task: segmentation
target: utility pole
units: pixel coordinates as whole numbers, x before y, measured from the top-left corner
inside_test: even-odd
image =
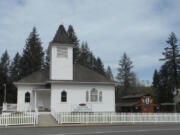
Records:
[[[6,84],[4,84],[4,103],[6,103]]]

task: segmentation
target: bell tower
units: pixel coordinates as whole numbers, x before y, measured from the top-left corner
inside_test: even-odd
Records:
[[[50,42],[50,79],[53,80],[73,80],[73,42],[69,39],[66,31],[63,25],[60,25],[52,42]]]

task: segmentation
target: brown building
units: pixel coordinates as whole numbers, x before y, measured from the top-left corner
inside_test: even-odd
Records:
[[[119,112],[137,112],[148,113],[159,112],[160,110],[160,104],[155,103],[153,96],[152,96],[149,94],[140,94],[136,95],[130,95],[122,97],[121,98],[120,103],[117,103],[116,106],[116,111]]]

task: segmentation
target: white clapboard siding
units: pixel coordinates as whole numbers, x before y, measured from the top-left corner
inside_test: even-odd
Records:
[[[103,112],[95,113],[80,113],[58,112],[52,111],[52,114],[58,123],[58,124],[73,123],[180,123],[180,114],[178,113],[101,113]]]
[[[19,125],[33,125],[38,124],[38,113],[29,112],[25,112],[23,113],[18,113],[3,115],[0,116],[0,126],[4,126]]]

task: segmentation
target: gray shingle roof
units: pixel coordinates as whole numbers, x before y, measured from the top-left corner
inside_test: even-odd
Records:
[[[60,25],[58,29],[52,42],[53,43],[67,44],[73,44],[73,42],[69,39],[66,31],[63,25]]]
[[[49,77],[49,72],[46,70],[39,70],[35,72],[26,77],[25,77],[20,80],[14,83],[46,83],[44,82],[48,81]]]
[[[65,80],[60,80],[58,81],[69,82],[90,82],[103,83],[101,82],[108,83],[114,83],[113,81],[108,79],[104,76],[85,67],[78,64],[74,64],[73,69],[73,80],[69,81]],[[22,83],[46,83],[52,80],[49,80],[49,71],[45,70],[40,70],[36,72],[35,72],[28,76],[14,83],[17,83],[15,84]]]

